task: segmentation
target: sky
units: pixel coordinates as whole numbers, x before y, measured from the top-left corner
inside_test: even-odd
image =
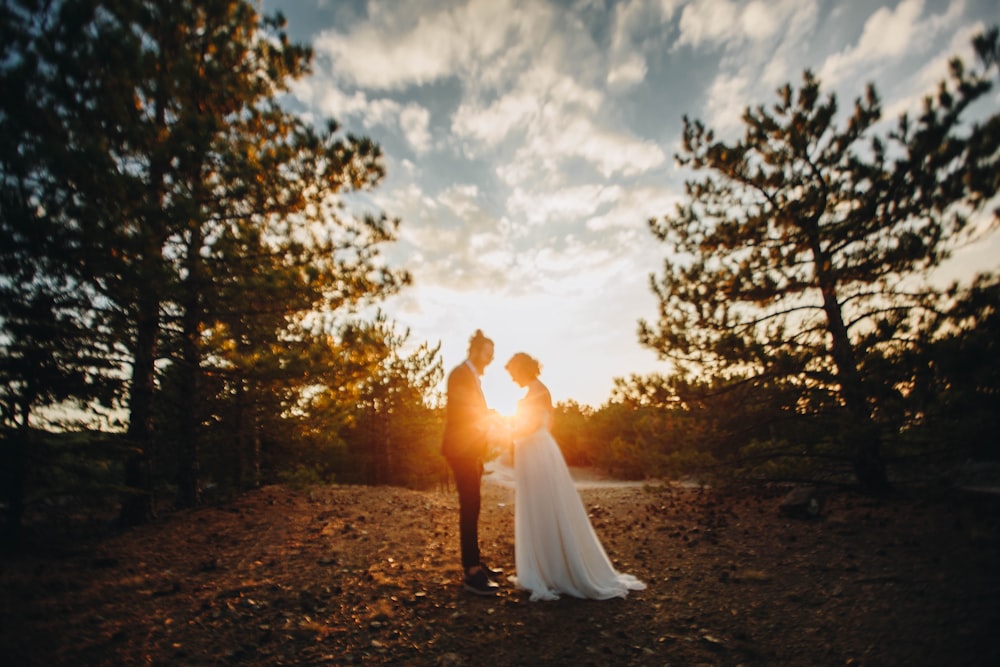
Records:
[[[668,259],[647,225],[683,199],[684,174],[675,163],[685,114],[713,129],[720,138],[739,137],[741,112],[749,105],[772,103],[785,82],[798,86],[807,67],[819,76],[823,92],[836,94],[843,110],[873,82],[881,95],[885,119],[918,110],[922,98],[946,76],[947,60],[957,54],[972,64],[971,36],[1000,21],[996,0],[930,1],[820,0],[258,0],[265,13],[283,12],[290,38],[314,47],[313,74],[294,85],[286,105],[316,123],[335,118],[346,131],[371,137],[384,149],[387,178],[362,203],[400,219],[399,240],[386,249],[386,262],[412,273],[413,284],[381,307],[414,342],[441,343],[441,358],[448,369],[464,360],[470,335],[479,328],[496,342],[496,359],[483,376],[484,391],[492,407],[509,414],[521,393],[502,367],[514,352],[525,351],[538,359],[554,400],[600,406],[609,399],[615,378],[669,371],[667,364],[638,343],[638,321],[655,321],[658,307],[649,282]],[[960,251],[941,275],[961,278],[975,268],[1000,269],[1000,242],[995,233],[988,242]],[[995,111],[999,98],[995,90],[988,102]]]

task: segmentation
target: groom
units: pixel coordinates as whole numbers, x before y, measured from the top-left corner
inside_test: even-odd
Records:
[[[478,542],[478,522],[481,502],[480,485],[488,444],[488,432],[493,419],[480,385],[480,377],[493,358],[495,344],[478,329],[470,340],[467,359],[452,370],[448,377],[445,426],[442,447],[442,452],[452,470],[459,498],[461,555],[465,590],[478,595],[494,595],[499,586],[490,577],[500,577],[502,572],[490,569],[481,561]]]

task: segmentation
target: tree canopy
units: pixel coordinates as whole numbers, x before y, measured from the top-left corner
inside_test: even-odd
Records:
[[[881,104],[873,84],[855,101],[850,115],[842,116],[835,95],[822,95],[820,81],[807,70],[799,87],[782,86],[774,104],[748,108],[743,116],[744,134],[737,140],[723,141],[700,122],[684,118],[683,147],[676,160],[694,175],[686,184],[686,200],[673,212],[649,222],[652,231],[668,250],[664,271],[651,282],[660,304],[657,320],[640,324],[640,340],[674,363],[673,391],[687,406],[730,391],[751,389],[754,398],[745,402],[741,436],[729,431],[734,443],[766,443],[775,450],[805,452],[813,457],[844,455],[856,479],[871,491],[888,488],[884,444],[903,425],[886,421],[885,401],[906,399],[906,385],[879,386],[880,377],[869,372],[876,358],[898,358],[933,314],[944,309],[946,298],[923,279],[969,234],[984,227],[969,223],[993,199],[1000,146],[997,113],[974,123],[968,119],[970,107],[992,90],[997,39],[996,30],[975,40],[981,67],[970,71],[959,59],[952,62],[950,79],[925,100],[923,112],[913,119],[904,114],[889,132],[881,131]]]
[[[239,469],[255,480],[268,442],[302,442],[301,432],[287,427],[311,407],[319,385],[338,396],[340,414],[351,411],[365,374],[377,367],[373,345],[344,354],[347,329],[368,317],[368,309],[410,282],[408,272],[387,266],[380,249],[394,240],[399,221],[349,202],[352,193],[377,187],[384,175],[381,148],[371,139],[344,132],[333,119],[314,125],[282,106],[281,95],[310,69],[312,50],[287,40],[282,16],[260,16],[255,3],[222,1],[20,0],[5,4],[0,19],[3,48],[0,77],[5,93],[0,115],[0,246],[2,250],[0,341],[4,346],[4,425],[29,424],[29,417],[95,401],[125,413],[124,443],[132,453],[125,463],[122,521],[138,523],[152,515],[154,484],[172,486],[181,505],[197,504],[204,480],[203,447],[223,442],[212,437],[223,423],[236,428],[225,448],[243,452]]]

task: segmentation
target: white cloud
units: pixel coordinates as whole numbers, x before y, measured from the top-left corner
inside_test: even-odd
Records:
[[[479,189],[476,185],[456,185],[448,189],[438,197],[438,201],[449,209],[457,217],[461,219],[471,219],[482,215],[482,210],[478,203]]]
[[[412,32],[400,41],[388,41],[377,27],[368,25],[348,37],[337,33],[325,33],[318,37],[314,44],[317,52],[331,57],[333,70],[352,84],[377,89],[392,89],[411,84],[421,85],[454,73],[454,65],[459,55],[453,51],[455,45],[450,40],[443,42],[438,39],[438,35],[427,35],[422,38],[428,41],[420,45]]]
[[[739,2],[735,0],[695,0],[684,6],[679,21],[680,34],[676,46],[690,45],[695,48],[704,45],[711,47],[722,45],[727,51],[734,52],[755,45],[764,44],[782,35],[796,17],[814,13],[816,9],[816,0],[754,0],[750,2]],[[767,47],[766,52],[770,53],[771,49]]]
[[[673,16],[677,9],[679,7],[684,4],[684,0],[661,0],[658,4],[664,18],[669,19]]]
[[[353,85],[376,89],[393,90],[422,85],[446,78],[488,69],[492,62],[530,21],[525,21],[527,10],[514,0],[471,0],[463,3],[453,2],[430,6],[426,3],[401,3],[394,0],[371,0],[367,6],[368,20],[345,34],[334,29],[321,32],[313,42],[316,52],[330,59],[333,72]]]
[[[609,177],[614,174],[633,175],[662,163],[665,157],[661,149],[652,142],[645,142],[614,131],[594,126],[588,119],[578,118],[569,122],[563,131],[554,137],[553,147],[558,155],[583,158],[596,167],[603,176]]]
[[[478,154],[480,150],[494,148],[505,140],[513,132],[527,130],[533,123],[537,132],[538,123],[547,119],[551,121],[571,112],[584,112],[591,114],[599,110],[605,98],[600,92],[559,70],[557,63],[539,63],[520,74],[512,84],[513,88],[488,104],[474,95],[469,95],[453,116],[452,129],[456,136],[466,141],[470,154]]]
[[[347,94],[331,82],[313,78],[294,83],[291,94],[312,109],[319,112],[322,117],[335,118],[342,122],[348,119],[358,119],[369,130],[380,126],[398,130],[407,143],[418,156],[430,150],[432,138],[429,130],[430,112],[425,108],[413,102],[404,104],[389,98],[369,98],[362,90]]]
[[[595,213],[600,207],[621,197],[622,189],[618,186],[609,186],[598,184],[587,184],[574,186],[553,190],[532,191],[516,188],[508,199],[507,207],[511,215],[524,220],[531,225],[551,222],[555,220],[584,219]]]
[[[773,99],[775,88],[789,81],[797,82],[803,69],[810,66],[809,58],[815,47],[814,40],[819,11],[816,0],[782,0],[765,4],[753,2],[743,6],[738,20],[729,23],[724,32],[727,36],[722,44],[725,50],[716,75],[707,86],[703,117],[707,125],[719,132],[729,133],[742,127],[741,116],[746,107]]]
[[[894,57],[905,53],[918,27],[917,23],[923,8],[923,0],[904,0],[897,5],[895,11],[884,7],[875,12],[866,23],[864,30],[859,40],[856,52],[859,58],[870,58],[882,56]]]
[[[299,100],[313,110],[320,112],[320,116],[341,119],[359,116],[368,128],[381,124],[395,124],[402,107],[399,103],[389,99],[373,99],[361,90],[348,94],[332,82],[319,78],[312,78],[293,83],[291,93]]]
[[[772,37],[778,29],[780,24],[774,3],[763,2],[762,0],[755,0],[745,6],[740,15],[740,26],[747,37],[752,41],[760,41]]]
[[[706,105],[706,113],[709,119],[708,125],[720,134],[727,135],[742,127],[742,115],[752,96],[749,89],[752,82],[749,78],[741,73],[720,74],[713,81],[709,89]]]
[[[838,81],[854,72],[868,62],[877,62],[882,59],[896,57],[905,52],[914,35],[923,4],[922,0],[903,0],[894,10],[887,7],[878,8],[868,19],[857,44],[831,56],[827,59],[819,73],[820,78],[828,85],[835,85]]]
[[[581,79],[566,72],[554,72],[542,70],[536,82],[536,88],[543,88],[548,91],[547,100],[549,109],[560,109],[564,108],[589,112],[595,112],[600,109],[605,99],[603,94]]]
[[[655,52],[665,38],[665,33],[676,9],[683,0],[623,0],[613,4],[611,19],[612,23],[606,80],[609,86],[624,88],[643,82],[648,72],[647,52]]]
[[[316,50],[331,59],[332,72],[354,85],[363,85],[370,89],[395,89],[455,76],[463,88],[463,98],[452,115],[451,132],[471,158],[502,147],[515,131],[526,137],[531,149],[518,152],[542,169],[553,169],[567,160],[578,159],[590,163],[602,176],[637,174],[662,164],[666,157],[658,145],[606,124],[600,117],[607,100],[595,84],[601,81],[627,86],[642,80],[647,66],[639,53],[623,51],[623,59],[615,65],[599,66],[601,58],[588,31],[578,22],[565,26],[568,16],[557,16],[548,4],[493,3],[488,0],[472,0],[467,3],[450,3],[422,13],[413,20],[395,16],[386,4],[375,2],[369,8],[369,21],[347,34],[325,32],[316,43]],[[364,122],[369,126],[395,116],[408,143],[419,154],[430,148],[429,115],[388,99],[374,100],[358,95],[349,96],[328,85],[318,105],[332,114],[365,111]],[[562,30],[556,31],[556,19],[560,19]],[[668,6],[660,6],[657,11],[673,10]]]
[[[614,175],[632,176],[647,171],[660,165],[667,159],[663,151],[654,141],[643,140],[620,131],[598,126],[587,117],[565,118],[565,125],[560,128],[552,128],[552,132],[537,143],[541,152],[560,158],[578,157],[593,165],[605,178]]]
[[[327,80],[317,77],[312,77],[294,82],[291,86],[291,94],[308,107],[325,115],[341,118],[359,113],[367,110],[369,103],[368,95],[361,91],[356,91],[351,94],[347,94]]]
[[[941,30],[953,24],[962,14],[964,7],[962,0],[950,3],[944,13],[923,17],[924,0],[903,0],[893,9],[883,6],[870,15],[856,44],[828,57],[819,72],[820,79],[827,85],[834,85],[847,78],[861,74],[867,79],[872,78],[872,71],[881,69],[892,62],[925,50]]]
[[[613,201],[613,207],[602,214],[590,217],[586,223],[586,228],[593,232],[603,232],[618,229],[633,230],[640,229],[646,233],[645,223],[651,218],[658,218],[665,214],[674,212],[674,207],[682,198],[678,188],[670,185],[657,186],[659,187],[646,186],[619,189]]]
[[[427,109],[415,104],[409,104],[402,109],[399,115],[400,126],[409,144],[418,155],[424,153],[429,149],[431,137],[428,128],[430,115]]]
[[[645,59],[638,54],[632,52],[626,59],[611,68],[608,74],[607,79],[608,84],[614,86],[627,86],[639,83],[644,80],[648,69]]]
[[[705,42],[720,42],[735,35],[739,22],[739,7],[736,2],[729,0],[695,0],[684,7],[681,13],[679,24],[681,35],[677,45],[689,44],[696,47]]]
[[[399,244],[387,253],[410,269],[418,286],[443,286],[463,292],[490,289],[502,292],[510,288],[513,249],[508,240],[511,224],[504,219],[497,217],[482,207],[480,189],[474,184],[455,184],[434,196],[430,196],[412,183],[407,187],[398,189],[382,201],[385,210],[406,212],[399,234]]]
[[[939,82],[950,79],[950,61],[958,55],[968,67],[977,61],[971,42],[974,36],[984,31],[986,27],[982,22],[976,22],[955,32],[950,41],[930,60],[906,81],[907,90],[884,108],[882,117],[894,123],[901,113],[908,112],[912,116],[922,110],[923,100],[926,95],[936,91]]]
[[[452,122],[452,130],[459,137],[488,148],[493,148],[505,139],[515,129],[523,126],[532,117],[538,113],[538,103],[535,97],[522,91],[515,91],[498,99],[488,106],[484,107],[474,100],[465,101],[454,114]]]

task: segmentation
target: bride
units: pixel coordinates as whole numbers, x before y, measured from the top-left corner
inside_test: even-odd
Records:
[[[617,572],[612,565],[591,524],[558,445],[549,432],[553,410],[549,390],[537,379],[541,368],[538,361],[524,353],[516,353],[505,366],[515,384],[528,388],[525,396],[519,401],[512,434],[516,492],[515,513],[515,561],[516,575],[509,578],[517,587],[530,592],[532,601],[557,599],[563,593],[579,598],[602,599],[626,596],[629,590],[643,590],[646,586],[634,576]]]

